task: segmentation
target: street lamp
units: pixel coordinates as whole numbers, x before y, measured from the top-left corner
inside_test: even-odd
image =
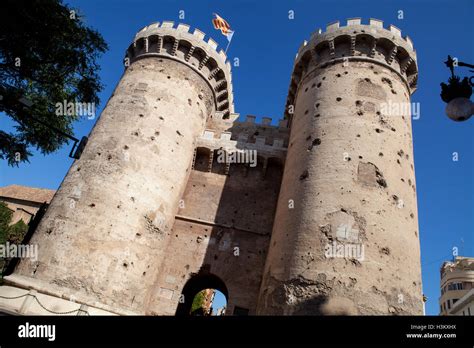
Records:
[[[45,122],[31,115],[32,112],[28,113],[24,113],[23,117],[27,118],[48,128],[63,137],[73,141],[73,146],[69,154],[69,157],[75,159],[79,159],[86,145],[88,140],[88,136],[83,136],[80,140],[72,135],[65,132],[52,125]],[[9,93],[5,92],[9,89],[11,90],[15,89],[11,86],[8,86],[0,82],[0,103],[7,105],[14,105],[20,102],[23,106],[23,109],[26,110],[30,109],[33,104],[30,100],[26,98],[21,96],[17,96],[18,93]]]
[[[39,119],[31,115],[25,115],[25,116],[38,123],[48,128],[62,136],[73,141],[74,143],[72,148],[69,154],[69,157],[75,159],[79,159],[86,145],[88,140],[88,136],[83,136],[80,140],[69,134],[64,132],[61,130],[51,125],[46,123]],[[25,98],[21,97],[18,101],[28,108],[32,106],[31,102]]]
[[[445,111],[447,116],[454,121],[464,121],[470,118],[474,113],[474,104],[470,99],[472,94],[473,76],[469,78],[465,77],[461,80],[459,76],[454,75],[454,67],[465,67],[474,68],[474,65],[460,62],[448,55],[448,60],[444,62],[451,72],[451,76],[448,80],[448,84],[441,83],[441,93],[440,95],[443,101],[447,103]]]

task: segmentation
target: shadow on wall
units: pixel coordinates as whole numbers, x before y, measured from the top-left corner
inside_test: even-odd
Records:
[[[194,169],[191,173],[183,197],[184,206],[180,209],[173,229],[176,240],[180,237],[192,242],[187,244],[187,255],[181,258],[188,273],[182,276],[182,280],[186,282],[182,291],[184,302],[179,304],[176,315],[188,315],[195,294],[204,289],[209,288],[218,290],[225,294],[227,301],[226,315],[255,315],[258,296],[271,234],[284,165],[275,158],[266,159],[257,157],[257,166],[252,167],[245,163],[234,163],[228,166],[220,160],[219,151],[205,148],[197,148]],[[203,257],[195,257],[196,253],[203,253]]]

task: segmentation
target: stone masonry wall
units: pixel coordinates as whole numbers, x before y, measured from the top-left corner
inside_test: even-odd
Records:
[[[390,115],[385,106],[409,103],[412,90],[407,85],[406,76],[396,72],[406,72],[406,51],[389,46],[382,40],[372,40],[359,33],[369,33],[376,37],[386,35],[386,30],[373,23],[370,27],[359,23],[339,29],[329,28],[327,34],[308,44],[307,54],[299,54],[300,65],[295,66],[295,76],[290,89],[290,100],[295,112],[290,116],[292,126],[283,180],[257,314],[422,314],[421,280],[415,179],[413,161],[411,118],[410,112],[398,115]],[[358,248],[359,253],[351,253],[345,246]],[[394,64],[388,64],[391,56]]]
[[[232,314],[235,306],[249,310],[249,314],[255,314],[258,294],[271,233],[282,172],[281,166],[269,166],[264,179],[262,175],[262,164],[245,172],[242,164],[231,164],[229,176],[223,175],[223,168],[214,159],[213,172],[193,170],[187,185],[174,227],[170,242],[166,248],[165,260],[161,269],[161,274],[156,284],[158,296],[150,300],[153,313],[171,315],[175,314],[182,290],[188,280],[203,270],[220,278],[226,286],[228,293],[227,315]],[[196,160],[207,164],[207,158],[198,157]],[[259,192],[258,198],[254,192]]]
[[[204,79],[186,66],[173,60],[153,57],[135,61],[126,71],[97,123],[81,158],[72,165],[31,242],[39,244],[39,262],[23,260],[16,269],[15,276],[29,277],[61,293],[70,294],[89,303],[94,301],[140,313],[145,312],[146,299],[154,288],[155,278],[159,276],[164,250],[190,170],[195,140],[203,132],[207,116],[213,109],[213,93]]]

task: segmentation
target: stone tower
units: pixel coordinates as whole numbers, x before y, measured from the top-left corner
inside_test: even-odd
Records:
[[[189,315],[195,294],[204,289],[217,289],[227,298],[226,315],[285,314],[422,314],[420,258],[409,96],[415,91],[417,78],[416,56],[411,40],[393,26],[384,30],[382,21],[372,20],[364,26],[359,19],[350,19],[345,27],[339,27],[339,22],[329,25],[325,33],[319,31],[302,45],[295,60],[284,119],[273,125],[270,117],[263,117],[260,125],[252,114],[241,121],[234,111],[230,66],[223,51],[217,51],[217,43],[197,29],[191,34],[187,25],[166,22],[149,25],[139,32],[125,54],[125,72],[95,126],[80,159],[74,162],[29,242],[39,248],[38,259],[22,259],[0,288],[0,311],[17,314],[110,314]]]
[[[301,46],[295,60],[287,101],[286,115],[290,122],[291,134],[273,230],[262,283],[257,314],[422,314],[421,276],[411,118],[409,106],[411,94],[416,90],[417,74],[416,54],[408,37],[402,38],[400,30],[394,26],[384,29],[382,21],[371,19],[369,25],[362,25],[360,19],[349,19],[346,26],[340,27],[339,21],[329,25],[324,33],[320,30]]]
[[[10,283],[29,288],[44,289],[50,294],[65,298],[71,295],[77,301],[122,314],[130,312],[143,313],[155,290],[155,280],[158,275],[175,217],[189,176],[197,138],[203,134],[207,120],[217,112],[227,118],[233,111],[233,99],[231,83],[230,66],[223,51],[217,52],[217,44],[211,39],[205,42],[203,33],[197,29],[189,33],[189,26],[180,24],[174,29],[173,22],[151,24],[138,32],[126,53],[124,74],[91,133],[88,143],[80,159],[74,162],[30,242],[39,245],[38,262],[22,261],[10,277]]]

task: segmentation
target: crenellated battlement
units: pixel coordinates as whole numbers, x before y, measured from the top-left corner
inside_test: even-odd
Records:
[[[271,117],[262,117],[262,123],[255,123],[256,116],[251,115],[247,115],[245,122],[233,122],[232,126],[225,131],[217,129],[206,129],[201,137],[197,141],[196,147],[206,148],[212,151],[220,149],[224,149],[229,152],[236,152],[246,150],[256,150],[259,156],[266,158],[276,157],[284,161],[288,145],[289,131],[287,127],[287,120],[281,118],[278,125],[271,125]],[[234,119],[238,117],[238,114],[234,114]],[[223,119],[223,122],[230,122]]]
[[[413,141],[410,110],[391,112],[390,106],[411,105],[410,96],[416,89],[418,70],[413,42],[396,27],[372,18],[364,25],[359,17],[343,23],[334,22],[312,34],[299,48],[291,75],[285,118],[273,123],[271,117],[241,116],[234,110],[231,67],[223,50],[206,34],[185,24],[171,22],[153,23],[138,31],[126,52],[126,69],[90,135],[81,157],[72,165],[29,241],[41,249],[37,259],[21,258],[11,274],[5,278],[9,286],[0,286],[0,312],[24,315],[71,313],[141,315],[189,315],[197,291],[208,287],[221,291],[227,299],[225,315],[422,315],[423,305]]]
[[[346,25],[341,25],[340,21],[336,21],[329,23],[326,27],[325,33],[321,28],[313,32],[309,40],[310,42],[317,39],[325,35],[333,33],[338,30],[342,29],[351,30],[360,30],[361,34],[365,32],[364,28],[359,28],[362,27],[369,29],[368,35],[375,34],[378,30],[383,29],[390,32],[393,36],[392,39],[400,40],[404,40],[406,44],[413,52],[416,61],[416,51],[414,48],[411,38],[407,35],[403,37],[401,30],[397,27],[393,25],[388,25],[388,27],[384,27],[384,23],[382,20],[374,19],[369,19],[369,24],[362,24],[362,18],[351,18],[346,20]],[[308,42],[305,40],[299,48],[297,55],[298,56],[303,49],[307,46]]]
[[[272,119],[271,117],[262,117],[262,123],[256,123],[256,116],[252,115],[247,115],[245,121],[241,122],[236,122],[241,125],[243,126],[241,127],[263,127],[283,131],[287,128],[288,124],[287,120],[283,119],[278,120],[278,125],[271,125]]]
[[[224,118],[228,118],[234,111],[231,70],[230,62],[226,62],[227,56],[221,48],[218,52],[218,45],[213,39],[209,37],[205,40],[206,34],[197,29],[190,33],[190,26],[185,24],[179,23],[176,27],[174,22],[165,21],[162,23],[154,23],[143,28],[136,34],[132,44],[127,49],[125,59],[129,59],[130,63],[142,58],[151,57],[162,57],[176,60],[187,65],[197,72],[207,81],[214,93],[214,100],[217,111],[222,112]]]

